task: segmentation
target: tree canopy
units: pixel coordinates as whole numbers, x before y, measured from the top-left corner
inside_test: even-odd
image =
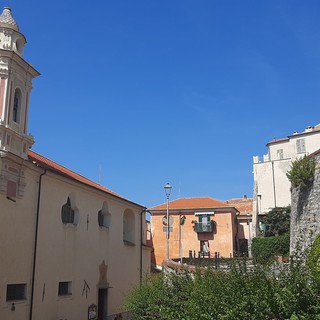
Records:
[[[264,235],[268,237],[272,236],[276,236],[283,235],[290,232],[290,220],[291,208],[292,207],[288,206],[286,207],[278,207],[274,208],[263,218],[262,223],[266,225],[266,230]]]

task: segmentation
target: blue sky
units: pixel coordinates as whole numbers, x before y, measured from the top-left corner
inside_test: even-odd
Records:
[[[36,139],[33,150],[111,189],[132,201],[151,207],[165,201],[163,185],[168,181],[173,186],[171,200],[182,197],[207,196],[222,200],[253,194],[252,156],[266,154],[266,143],[273,139],[285,137],[295,131],[303,131],[307,126],[319,124],[320,86],[320,0],[268,0],[102,0],[93,2],[69,0],[43,1],[2,1],[3,6],[10,5],[13,14],[28,42],[25,51],[25,58],[42,74],[33,83],[29,121],[29,130]]]

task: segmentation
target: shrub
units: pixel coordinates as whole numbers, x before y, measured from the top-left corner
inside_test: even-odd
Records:
[[[316,278],[320,280],[320,234],[319,234],[314,241],[312,245],[308,254],[307,261],[307,263],[313,274]]]
[[[127,298],[126,308],[131,310],[133,320],[147,319],[174,320],[210,320],[214,319],[221,320],[266,320],[275,319],[279,320],[314,319],[320,319],[320,289],[306,265],[297,258],[293,258],[286,269],[277,268],[277,272],[257,264],[252,268],[247,267],[246,262],[236,262],[226,271],[200,270],[194,273],[182,272],[171,272],[146,279],[142,286],[134,289]]]
[[[277,207],[270,210],[268,214],[263,218],[262,223],[266,224],[267,228],[266,229],[265,236],[270,236],[283,235],[290,232],[290,218],[291,208],[292,207],[288,206],[286,207]]]
[[[299,187],[303,189],[307,187],[313,182],[314,178],[315,168],[316,164],[314,159],[306,156],[303,157],[303,158],[295,160],[291,165],[291,169],[286,174],[289,180],[294,188]]]
[[[287,235],[273,237],[269,237],[253,238],[251,250],[252,250],[252,255],[255,262],[263,264],[267,264],[272,262],[275,260],[275,256],[289,256],[290,246],[290,238],[289,234],[285,234]]]

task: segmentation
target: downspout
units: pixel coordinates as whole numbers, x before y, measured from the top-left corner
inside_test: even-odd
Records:
[[[36,218],[35,232],[34,245],[33,266],[32,272],[31,287],[30,307],[29,320],[32,320],[33,312],[34,289],[35,281],[36,262],[37,252],[38,230],[39,222],[40,205],[40,201],[42,182],[42,177],[48,172],[45,168],[44,171],[40,174],[39,179],[39,184],[37,201]]]
[[[143,215],[146,211],[146,209],[145,209],[141,211],[140,222],[140,254],[140,287],[142,284],[142,275],[143,257]]]
[[[272,161],[272,171],[273,185],[273,189],[274,203],[274,207],[278,206],[276,204],[276,194],[275,185],[275,181],[274,166],[274,161]]]
[[[234,219],[236,227],[236,241],[237,253],[236,251],[238,258],[240,255],[240,248],[239,233],[239,222],[237,217],[239,214],[240,213],[236,214],[238,213],[235,214],[235,219]]]

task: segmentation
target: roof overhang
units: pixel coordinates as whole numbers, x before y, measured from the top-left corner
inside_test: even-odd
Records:
[[[213,211],[205,211],[201,212],[195,212],[194,214],[195,216],[204,215],[214,215],[215,212]]]

